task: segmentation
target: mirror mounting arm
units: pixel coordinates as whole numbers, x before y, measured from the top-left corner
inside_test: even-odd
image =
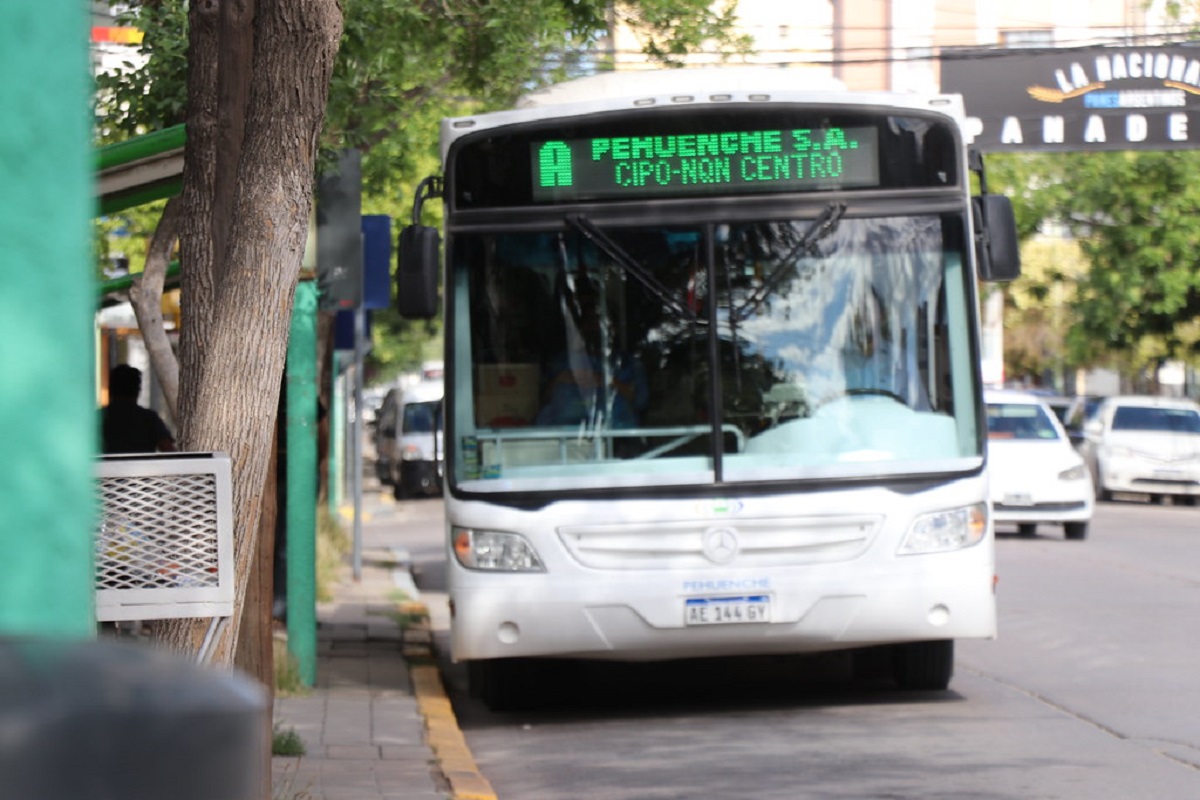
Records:
[[[438,307],[438,276],[440,265],[440,239],[437,228],[421,225],[420,220],[425,200],[443,197],[443,180],[437,176],[429,176],[422,180],[415,189],[412,223],[401,231],[397,250],[396,291],[395,305],[401,316],[411,319],[430,319],[436,315]]]
[[[443,194],[443,182],[440,176],[428,176],[419,183],[415,191],[412,219],[412,225],[419,226],[424,203],[426,200],[442,198]]]

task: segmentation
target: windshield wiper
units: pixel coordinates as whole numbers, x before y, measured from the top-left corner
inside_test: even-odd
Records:
[[[814,258],[820,255],[817,244],[836,231],[846,210],[846,203],[831,203],[811,224],[793,248],[781,258],[779,266],[767,276],[759,288],[734,310],[733,317],[744,319],[748,314],[748,309],[759,307],[769,294],[782,282],[789,270],[794,267],[794,259],[802,253]]]
[[[590,220],[582,215],[566,215],[565,222],[591,241],[625,271],[636,279],[662,302],[674,311],[691,320],[697,319],[695,313],[670,294],[670,290],[654,277],[654,275],[628,253]]]

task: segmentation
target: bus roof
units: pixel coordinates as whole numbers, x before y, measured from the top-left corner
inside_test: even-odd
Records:
[[[881,105],[904,109],[934,111],[947,115],[962,124],[966,116],[960,95],[847,91],[841,82],[816,69],[733,66],[604,72],[564,82],[527,94],[518,100],[515,109],[447,119],[442,121],[441,146],[443,160],[452,142],[461,136],[487,129],[551,118],[577,116],[625,109],[737,103],[823,103],[833,105]],[[972,137],[964,130],[964,137],[968,142]]]
[[[517,101],[516,108],[526,108],[609,99],[647,98],[696,91],[706,95],[722,94],[726,95],[786,91],[846,91],[844,83],[817,68],[707,67],[667,69],[607,71],[552,85],[525,95]]]

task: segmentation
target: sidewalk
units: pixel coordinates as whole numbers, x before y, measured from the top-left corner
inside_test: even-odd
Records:
[[[402,504],[393,504],[390,497],[371,492],[364,496],[361,581],[354,581],[350,563],[345,564],[332,602],[318,604],[318,654],[316,687],[304,696],[275,698],[274,719],[277,732],[295,731],[305,745],[304,757],[273,757],[273,800],[495,800],[491,786],[480,774],[460,732],[432,655],[429,613],[412,581],[407,552],[397,543],[403,522]]]

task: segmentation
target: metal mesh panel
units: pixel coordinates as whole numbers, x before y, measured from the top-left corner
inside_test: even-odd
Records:
[[[217,528],[215,475],[204,475],[109,478],[100,482],[102,516],[95,555],[97,589],[214,586],[218,584]]]
[[[229,460],[225,454],[188,454],[192,456],[146,456],[105,459],[99,463],[97,489],[100,518],[95,543],[95,579],[98,620],[156,619],[179,617],[229,616],[232,612],[232,538]]]

